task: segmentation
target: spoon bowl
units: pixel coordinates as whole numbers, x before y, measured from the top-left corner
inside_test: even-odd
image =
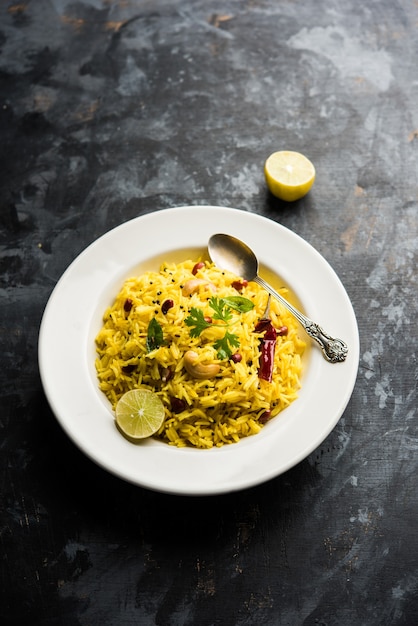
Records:
[[[333,338],[328,334],[317,324],[304,315],[277,292],[258,274],[258,259],[252,250],[242,241],[230,235],[220,233],[211,236],[208,243],[208,251],[211,259],[217,267],[229,271],[246,280],[256,282],[275,298],[289,311],[294,315],[309,336],[321,347],[323,355],[328,362],[335,363],[345,361],[348,351],[347,344],[341,339]]]
[[[211,259],[216,265],[222,269],[227,270],[249,281],[254,281],[258,274],[259,263],[257,258],[253,251],[242,241],[232,236],[224,234],[215,234],[209,240],[208,249]]]

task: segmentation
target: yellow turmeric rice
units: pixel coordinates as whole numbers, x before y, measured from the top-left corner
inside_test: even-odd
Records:
[[[259,433],[267,421],[274,417],[297,398],[302,367],[301,358],[306,345],[298,336],[297,321],[273,298],[270,310],[271,322],[277,331],[271,382],[260,377],[260,364],[264,334],[256,331],[257,324],[263,316],[267,302],[267,293],[255,283],[244,281],[231,273],[218,269],[210,261],[187,261],[177,264],[164,263],[159,270],[126,280],[112,305],[104,313],[104,324],[96,338],[97,353],[96,366],[100,386],[114,409],[121,396],[130,389],[143,388],[154,390],[165,406],[165,420],[155,437],[171,445],[181,447],[188,446],[205,449],[236,442],[245,437]],[[243,312],[229,305],[237,300],[249,304],[253,307]]]

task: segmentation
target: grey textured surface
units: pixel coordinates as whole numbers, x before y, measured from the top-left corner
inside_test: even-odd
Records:
[[[181,625],[412,625],[418,623],[418,499],[417,356],[418,140],[418,5],[413,2],[335,0],[312,2],[262,0],[169,2],[30,0],[0,4],[0,126],[1,452],[1,611],[3,624],[107,626],[136,624]],[[37,363],[37,338],[42,312],[55,283],[72,260],[101,234],[136,215],[184,204],[216,204],[256,212],[286,226],[305,238],[331,263],[345,285],[358,317],[361,341],[360,370],[352,399],[334,431],[317,451],[285,475],[247,492],[206,499],[165,496],[126,485],[95,466],[68,441],[53,417],[42,392]],[[262,179],[264,158],[277,149],[299,149],[315,163],[318,177],[310,194],[292,206],[272,199]]]

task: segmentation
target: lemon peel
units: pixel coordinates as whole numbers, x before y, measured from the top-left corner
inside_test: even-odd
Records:
[[[265,162],[264,169],[265,178],[268,188],[273,195],[278,198],[290,202],[295,201],[305,196],[309,191],[314,183],[316,174],[315,169],[311,161],[301,153],[292,151],[278,151],[271,154]]]

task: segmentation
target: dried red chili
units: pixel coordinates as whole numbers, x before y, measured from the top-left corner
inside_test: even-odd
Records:
[[[277,336],[276,330],[269,319],[263,319],[258,322],[255,328],[256,333],[264,333],[264,335],[260,342],[261,348],[260,360],[258,372],[258,377],[271,383],[273,374],[275,349]]]

